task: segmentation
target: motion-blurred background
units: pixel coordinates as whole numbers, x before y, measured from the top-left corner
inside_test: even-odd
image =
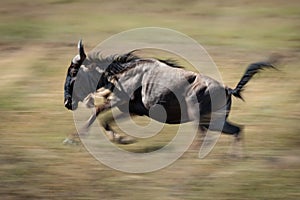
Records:
[[[193,199],[300,199],[300,136],[300,107],[299,72],[300,50],[300,2],[296,0],[231,0],[227,1],[195,0],[190,1],[178,0],[153,1],[133,0],[124,1],[68,0],[13,0],[1,0],[0,5],[0,199],[158,199],[170,200]],[[63,105],[63,87],[66,71],[70,61],[77,52],[76,42],[83,37],[87,52],[100,42],[112,35],[126,30],[146,26],[155,26],[169,28],[185,33],[203,45],[218,66],[225,84],[234,87],[249,63],[263,60],[273,53],[280,53],[284,57],[278,71],[263,72],[251,81],[244,92],[245,102],[234,100],[230,119],[245,126],[245,159],[232,159],[227,153],[232,142],[232,137],[222,136],[211,154],[203,160],[198,159],[198,147],[187,152],[176,162],[168,167],[156,172],[145,174],[129,174],[116,171],[105,166],[97,161],[81,146],[63,146],[62,141],[67,135],[75,130],[72,113],[66,110]],[[148,152],[159,144],[168,141],[172,135],[172,127],[165,129],[160,137],[139,142],[127,148],[140,152]]]

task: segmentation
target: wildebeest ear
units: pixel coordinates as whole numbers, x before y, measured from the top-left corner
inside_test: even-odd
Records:
[[[81,38],[78,43],[78,47],[80,59],[81,62],[83,62],[86,57],[85,50],[84,52],[84,48]]]

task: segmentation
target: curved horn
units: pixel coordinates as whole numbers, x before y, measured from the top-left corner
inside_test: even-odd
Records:
[[[82,39],[80,39],[78,43],[78,47],[80,59],[82,62],[86,57],[86,53],[85,55],[84,47],[82,41]]]

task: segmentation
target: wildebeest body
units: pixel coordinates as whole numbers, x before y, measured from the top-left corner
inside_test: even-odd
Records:
[[[79,54],[73,60],[68,70],[65,86],[65,106],[69,109],[76,109],[78,101],[84,101],[92,93],[99,93],[106,99],[103,105],[96,106],[96,113],[87,123],[87,129],[94,120],[98,114],[113,107],[117,107],[123,112],[138,115],[146,115],[156,120],[164,123],[175,124],[183,123],[191,121],[196,121],[201,129],[208,129],[234,135],[238,137],[241,130],[239,127],[228,122],[227,119],[231,106],[231,96],[241,98],[241,92],[247,83],[259,70],[274,66],[269,62],[261,62],[250,64],[234,90],[213,79],[202,74],[184,70],[173,62],[151,58],[143,58],[136,56],[131,52],[123,55],[106,58],[101,57],[97,54],[90,55],[86,57],[81,42],[79,42]],[[104,126],[106,130],[111,131],[108,121]],[[73,91],[74,85],[77,85],[77,89]]]

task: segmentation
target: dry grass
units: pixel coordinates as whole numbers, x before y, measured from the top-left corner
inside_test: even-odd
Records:
[[[0,199],[164,199],[168,200],[191,199],[299,199],[300,170],[299,143],[300,126],[299,81],[299,28],[299,1],[228,1],[221,3],[213,1],[192,1],[188,3],[179,1],[147,2],[130,0],[126,4],[109,1],[102,2],[94,1],[49,0],[45,1],[1,1],[0,18],[0,53],[1,57],[0,90]],[[232,159],[226,153],[231,143],[231,137],[222,136],[211,154],[204,160],[197,159],[197,151],[191,149],[181,158],[169,167],[156,172],[145,174],[130,174],[118,172],[103,165],[97,161],[81,146],[63,146],[61,142],[74,128],[72,114],[63,108],[63,84],[67,67],[76,50],[75,42],[82,36],[86,42],[86,48],[91,49],[98,43],[112,34],[128,29],[143,26],[161,26],[175,29],[190,35],[205,46],[219,68],[225,83],[232,87],[236,84],[248,63],[263,59],[273,52],[278,52],[286,56],[279,71],[266,71],[253,79],[244,93],[246,102],[234,100],[230,119],[245,125],[245,150],[248,156],[244,159]],[[169,139],[174,128],[165,129],[162,137],[138,142],[125,148],[135,151],[142,151],[153,148]]]

